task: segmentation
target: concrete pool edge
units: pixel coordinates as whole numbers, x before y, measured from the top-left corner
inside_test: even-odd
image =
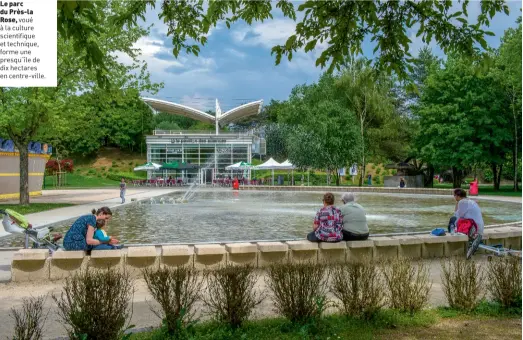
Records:
[[[466,235],[448,235],[438,237],[426,234],[374,236],[365,241],[354,241],[334,243],[314,243],[306,240],[272,241],[254,241],[186,244],[172,244],[132,246],[121,250],[93,251],[90,256],[81,251],[59,251],[50,258],[48,250],[34,249],[23,249],[14,253],[11,265],[11,282],[60,280],[87,267],[102,268],[127,269],[134,277],[139,277],[143,268],[174,267],[188,265],[198,270],[213,269],[226,265],[236,265],[249,264],[259,268],[263,268],[273,263],[282,262],[291,262],[296,263],[309,262],[331,264],[331,263],[360,261],[364,258],[395,258],[401,256],[417,259],[439,258],[453,256],[464,256],[468,239]],[[484,238],[486,244],[502,244],[505,248],[521,249],[522,231],[522,221],[486,227]]]

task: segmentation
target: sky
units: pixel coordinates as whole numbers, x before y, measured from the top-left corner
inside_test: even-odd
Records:
[[[289,63],[284,57],[280,65],[275,66],[275,57],[270,54],[272,46],[284,43],[287,37],[293,34],[296,23],[290,19],[284,18],[281,12],[274,11],[274,19],[261,23],[254,23],[250,26],[243,22],[237,22],[229,29],[222,23],[210,31],[207,44],[202,47],[198,57],[181,53],[177,59],[172,54],[171,38],[166,36],[167,27],[158,17],[161,6],[157,5],[155,9],[149,9],[143,26],[151,26],[149,37],[143,37],[136,43],[136,47],[141,49],[141,59],[147,62],[152,82],[164,82],[164,88],[152,97],[186,105],[197,109],[214,111],[216,97],[219,101],[222,113],[244,103],[262,99],[266,105],[271,99],[285,100],[294,86],[301,84],[315,82],[324,70],[314,65],[324,45],[308,53],[297,52]],[[507,28],[516,26],[516,18],[521,15],[521,1],[508,1],[510,16],[499,12],[493,19],[489,28],[496,36],[485,38],[491,47],[498,47],[503,33]],[[413,31],[408,33],[412,42],[410,51],[418,51],[424,44]],[[480,2],[472,0],[469,5],[469,18],[476,18],[480,8]],[[368,58],[372,58],[372,47],[368,42],[363,45],[364,55]],[[432,42],[430,46],[435,54],[444,57],[443,53]]]

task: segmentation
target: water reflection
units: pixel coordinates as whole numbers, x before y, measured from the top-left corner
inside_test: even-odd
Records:
[[[152,243],[242,240],[272,240],[294,238],[303,238],[310,229],[315,212],[321,207],[322,193],[292,192],[264,192],[218,190],[214,191],[198,191],[190,202],[172,204],[181,194],[172,195],[125,206],[115,210],[107,232],[125,243]],[[436,227],[445,227],[454,209],[455,203],[452,197],[439,197],[412,195],[372,194],[357,194],[357,201],[366,209],[371,233],[382,233],[420,231],[430,230]],[[479,201],[486,224],[502,223],[521,220],[521,212],[520,205],[501,202]],[[22,242],[21,237],[10,237],[0,239],[0,246],[20,246]],[[59,224],[59,230],[65,233],[72,222]],[[336,203],[341,203],[340,194],[336,194]]]

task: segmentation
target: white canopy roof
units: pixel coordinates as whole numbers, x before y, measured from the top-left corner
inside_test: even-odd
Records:
[[[282,162],[278,168],[278,169],[291,170],[296,168],[293,164],[288,161],[290,160],[284,160],[286,161]]]
[[[281,169],[281,164],[276,161],[272,158],[271,158],[264,163],[254,167],[252,169],[259,170]]]
[[[214,124],[217,119],[219,123],[226,124],[239,119],[253,115],[256,115],[260,113],[263,102],[263,100],[248,103],[232,109],[222,114],[220,114],[216,117],[200,110],[172,102],[151,98],[147,98],[143,97],[142,100],[155,110],[167,113],[184,116],[193,119],[207,123]]]

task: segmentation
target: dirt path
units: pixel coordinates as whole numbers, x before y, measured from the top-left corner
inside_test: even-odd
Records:
[[[451,340],[449,339],[471,340],[482,339],[486,340],[509,339],[522,339],[522,324],[521,319],[443,319],[433,326],[420,328],[414,328],[406,330],[389,330],[380,332],[378,339],[403,339],[407,340],[422,339],[440,339]]]

